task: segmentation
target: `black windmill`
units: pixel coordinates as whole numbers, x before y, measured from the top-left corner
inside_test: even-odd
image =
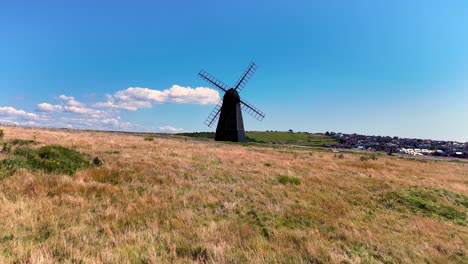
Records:
[[[203,79],[214,85],[220,90],[224,92],[223,98],[209,115],[205,122],[207,126],[212,127],[218,117],[219,117],[215,138],[216,141],[222,141],[243,142],[246,140],[241,109],[260,121],[265,117],[265,114],[245,101],[240,98],[239,94],[253,75],[257,67],[255,63],[251,62],[234,87],[230,88],[225,84],[217,79],[206,71],[202,70],[198,75]]]

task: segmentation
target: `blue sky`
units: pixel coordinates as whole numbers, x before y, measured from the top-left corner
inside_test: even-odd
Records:
[[[288,130],[319,132],[329,131],[468,141],[468,8],[468,2],[463,0],[443,1],[422,0],[406,1],[401,0],[387,1],[360,0],[354,1],[270,1],[44,1],[0,1],[0,122],[4,123],[85,128],[160,131],[213,131],[202,123],[214,107],[219,95],[205,82],[197,77],[198,70],[205,69],[227,84],[234,84],[251,60],[260,66],[241,96],[267,114],[262,123],[244,115],[246,130]]]

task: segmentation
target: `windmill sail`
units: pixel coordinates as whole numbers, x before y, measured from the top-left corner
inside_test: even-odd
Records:
[[[249,103],[243,100],[241,100],[242,109],[253,117],[260,121],[262,121],[265,116],[265,114],[261,111]]]
[[[223,102],[221,99],[218,103],[207,118],[204,123],[206,125],[209,127],[213,127],[212,126],[218,118],[220,113]]]
[[[198,74],[201,78],[216,86],[219,89],[225,92],[229,89],[228,86],[221,81],[217,80],[215,77],[204,70],[203,70],[198,73]]]
[[[257,67],[255,63],[251,62],[245,71],[236,84],[237,85],[233,88],[239,92],[242,91],[242,90],[256,71]]]

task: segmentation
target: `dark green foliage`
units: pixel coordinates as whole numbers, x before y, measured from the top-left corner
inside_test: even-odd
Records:
[[[187,244],[189,243],[184,243],[182,244],[177,246],[176,249],[176,254],[181,257],[187,257],[197,261],[206,262],[208,261],[208,257],[209,257],[208,251],[205,247],[199,246],[194,246]]]
[[[0,161],[0,180],[1,180],[13,175],[16,171],[16,170],[25,166],[25,161],[22,159],[14,158],[12,159],[5,159]]]
[[[22,148],[15,149],[13,153],[18,157],[21,157],[25,159],[24,163],[28,169],[35,170],[41,170],[50,173],[73,175],[76,171],[90,166],[91,165],[89,157],[76,151],[56,145],[48,145],[38,149]]]
[[[145,139],[143,140],[148,141],[154,141],[154,137],[148,136],[143,138]]]
[[[178,135],[190,137],[197,138],[205,138],[214,139],[215,137],[215,133],[213,132],[195,132],[193,133],[180,133],[176,135]]]
[[[21,146],[33,144],[35,144],[37,143],[33,140],[14,139],[13,139],[8,142],[8,143],[12,145],[13,146]]]
[[[13,148],[27,145],[36,144],[38,143],[33,140],[14,139],[4,143],[3,144],[2,152],[8,153],[12,151]]]
[[[412,188],[410,189],[406,189],[390,192],[386,194],[382,201],[385,206],[389,208],[421,214],[425,216],[437,216],[447,220],[449,220],[462,225],[466,225],[467,219],[466,209],[468,208],[468,196],[461,194],[452,193],[445,190],[436,190],[425,188]]]
[[[299,178],[295,177],[290,177],[286,175],[280,175],[278,178],[278,182],[285,185],[287,184],[291,184],[298,185],[301,183]]]
[[[4,136],[4,131],[2,130],[0,130],[0,140],[2,140]]]

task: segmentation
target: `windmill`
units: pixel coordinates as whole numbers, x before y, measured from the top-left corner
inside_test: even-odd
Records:
[[[223,98],[215,107],[206,120],[205,123],[208,127],[212,127],[215,122],[219,117],[215,138],[216,141],[224,141],[243,142],[246,140],[241,109],[260,121],[265,117],[265,114],[250,104],[240,98],[239,94],[243,89],[254,73],[257,67],[255,63],[251,62],[249,65],[236,84],[236,85],[230,88],[225,84],[214,77],[214,76],[203,70],[198,73],[200,77],[216,87],[224,93]]]

